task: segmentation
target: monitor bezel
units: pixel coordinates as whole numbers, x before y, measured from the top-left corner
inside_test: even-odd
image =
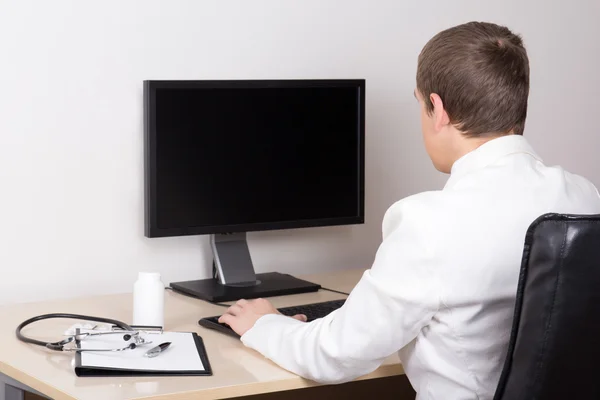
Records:
[[[145,80],[143,88],[144,160],[144,226],[145,236],[149,238],[230,233],[275,230],[362,224],[365,222],[365,79],[291,79],[287,80]],[[285,88],[296,87],[355,87],[359,92],[359,121],[358,128],[359,142],[357,158],[359,166],[359,177],[357,198],[359,203],[356,215],[347,217],[255,223],[225,225],[170,228],[162,228],[158,226],[156,201],[157,197],[156,134],[156,122],[154,118],[156,111],[156,89],[171,88],[268,88],[279,87]]]

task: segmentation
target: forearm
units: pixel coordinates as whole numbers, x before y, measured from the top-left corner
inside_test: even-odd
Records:
[[[349,381],[375,370],[380,364],[382,360],[371,360],[367,357],[353,357],[353,351],[348,348],[350,343],[333,330],[331,325],[335,313],[325,318],[308,324],[288,317],[273,314],[262,317],[253,328],[242,337],[244,344],[256,350],[282,367],[305,378],[322,383],[340,383]]]

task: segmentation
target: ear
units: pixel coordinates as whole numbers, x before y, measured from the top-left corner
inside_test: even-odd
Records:
[[[433,105],[433,109],[434,127],[436,131],[440,131],[446,125],[450,124],[450,120],[448,115],[444,107],[441,97],[435,93],[431,93],[430,96],[430,100]]]

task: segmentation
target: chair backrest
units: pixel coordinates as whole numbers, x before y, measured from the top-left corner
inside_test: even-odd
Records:
[[[527,232],[517,293],[513,326],[507,356],[495,395],[494,400],[541,400],[600,399],[600,294],[600,215],[545,214],[534,221]]]

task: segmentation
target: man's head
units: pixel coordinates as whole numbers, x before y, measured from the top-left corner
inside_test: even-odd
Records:
[[[421,105],[421,117],[425,146],[436,168],[443,172],[449,172],[455,160],[483,143],[497,136],[512,134],[522,135],[526,120],[529,89],[529,66],[528,57],[520,37],[504,27],[489,23],[470,22],[440,32],[425,45],[418,60],[415,95]]]

